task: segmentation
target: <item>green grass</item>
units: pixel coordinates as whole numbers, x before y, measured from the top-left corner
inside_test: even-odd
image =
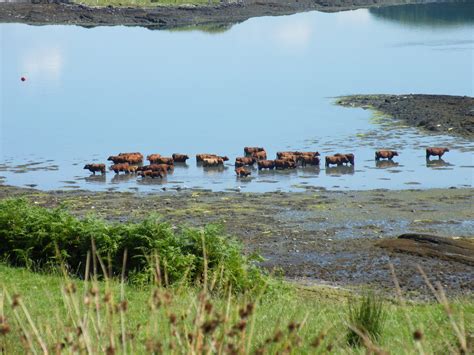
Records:
[[[129,353],[144,353],[159,342],[163,350],[172,353],[190,352],[196,344],[188,344],[188,334],[201,339],[201,350],[218,346],[228,350],[229,344],[240,349],[240,353],[252,353],[263,347],[268,354],[288,348],[291,353],[325,353],[328,347],[337,353],[365,353],[365,347],[350,347],[347,342],[348,310],[348,293],[326,288],[298,289],[294,292],[290,292],[258,298],[243,295],[226,297],[213,296],[193,288],[184,287],[164,289],[150,286],[139,288],[124,284],[122,294],[120,282],[114,281],[96,283],[65,279],[57,275],[46,275],[0,264],[0,320],[0,333],[6,323],[10,331],[5,335],[0,335],[0,346],[7,353],[24,353],[27,346],[21,339],[22,328],[26,331],[35,349],[40,351],[39,338],[49,350],[60,344],[65,344],[69,351],[75,346],[84,346],[87,342],[94,353],[105,351],[112,344],[117,353],[122,353],[121,334],[127,335],[125,345]],[[426,353],[451,353],[458,349],[457,340],[447,314],[442,305],[435,303],[411,304],[404,306],[391,302],[386,302],[387,315],[384,329],[374,347],[387,350],[394,354],[417,353],[420,348]],[[451,304],[454,320],[465,327],[465,333],[473,335],[474,329],[474,302],[470,300],[453,300]],[[82,340],[77,329],[85,318],[87,325],[88,342]],[[88,290],[98,289],[97,299],[100,309],[95,312],[94,297]],[[129,303],[126,311],[117,310],[121,297]],[[13,294],[21,296],[18,307],[11,307]],[[249,303],[256,308],[248,315],[242,313]],[[418,329],[422,335],[421,341],[414,340],[413,333]],[[205,333],[212,326],[215,319],[219,319],[216,330]],[[243,330],[231,335],[232,330],[243,326]],[[39,336],[35,336],[31,326],[37,328]],[[106,299],[105,294],[111,294],[111,300]],[[161,300],[158,307],[156,300]]]
[[[168,6],[193,5],[207,6],[205,5],[215,5],[221,2],[217,0],[154,0],[75,0],[75,2],[81,4],[93,7],[105,7],[110,5],[116,7],[145,7]]]
[[[211,226],[201,229],[175,228],[153,216],[125,223],[110,223],[92,216],[79,219],[73,216],[64,208],[50,210],[32,205],[23,200],[0,200],[0,255],[4,261],[0,266],[0,353],[34,353],[63,351],[77,353],[209,353],[267,354],[278,353],[378,353],[384,350],[394,353],[451,353],[472,351],[472,335],[474,331],[474,299],[458,299],[447,301],[441,291],[435,292],[438,302],[408,303],[402,300],[385,299],[383,307],[371,298],[361,298],[346,291],[320,287],[303,288],[278,281],[258,268],[251,259],[243,255],[241,245],[235,240],[222,234],[220,227]],[[363,341],[350,341],[354,330],[360,330]],[[96,253],[89,254],[90,240],[95,239]],[[126,266],[122,269],[124,253],[128,256]]]

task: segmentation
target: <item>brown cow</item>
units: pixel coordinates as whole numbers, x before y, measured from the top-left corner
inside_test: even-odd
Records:
[[[286,156],[297,156],[295,157],[304,156],[320,156],[320,153],[316,151],[314,152],[310,152],[292,151],[285,151],[283,152],[277,152],[277,156],[279,160],[280,159]]]
[[[118,156],[136,156],[143,160],[143,155],[139,152],[131,152],[129,153],[119,153]]]
[[[253,157],[237,157],[235,161],[235,167],[250,166],[254,165],[256,161],[257,160]]]
[[[111,161],[115,164],[128,163],[127,156],[109,156],[107,160],[110,161]]]
[[[184,154],[173,153],[172,156],[174,162],[181,163],[186,163],[186,159],[187,161],[189,158],[189,156]]]
[[[199,163],[204,161],[204,159],[212,159],[219,158],[223,160],[223,161],[227,161],[230,159],[226,156],[219,156],[215,154],[209,154],[205,153],[203,154],[197,154],[196,157],[196,161]]]
[[[351,163],[349,164],[354,165],[355,161],[355,155],[351,153],[341,154],[342,153],[338,153],[334,155],[336,156],[340,156],[344,158],[343,161],[343,163]]]
[[[158,158],[162,157],[161,156],[160,154],[151,154],[147,156],[147,160],[151,162]]]
[[[134,164],[138,164],[142,162],[143,160],[140,156],[136,155],[118,155],[116,156],[109,156],[107,160],[110,161],[111,161],[115,164],[125,163]]]
[[[319,165],[320,163],[320,159],[318,156],[309,154],[301,155],[297,158],[297,162],[301,163],[302,166],[311,165]]]
[[[169,157],[157,157],[154,159],[150,160],[150,163],[153,164],[161,164],[174,165],[174,161],[173,158]]]
[[[203,166],[206,167],[214,167],[221,166],[224,164],[224,160],[222,158],[218,157],[214,158],[205,158],[203,161]]]
[[[427,148],[426,149],[426,159],[429,159],[431,155],[432,156],[438,156],[439,160],[443,156],[445,152],[449,152],[449,149],[445,147],[429,147]]]
[[[276,170],[277,169],[294,169],[296,168],[296,164],[294,161],[282,159],[278,159],[274,161]]]
[[[237,176],[242,177],[246,177],[250,175],[252,173],[243,167],[239,167],[235,169]]]
[[[275,161],[273,160],[261,160],[257,162],[258,166],[258,170],[267,169],[271,170],[275,168]]]
[[[95,175],[96,172],[101,172],[102,175],[106,173],[106,168],[105,164],[86,164],[83,169],[87,169]]]
[[[110,167],[110,170],[112,170],[117,174],[119,174],[121,172],[129,173],[129,167],[130,167],[128,163],[117,163],[119,164],[115,164]]]
[[[375,160],[385,159],[392,160],[394,156],[398,156],[399,155],[397,151],[387,150],[379,150],[375,152]]]
[[[250,156],[254,153],[261,152],[261,151],[265,151],[263,147],[245,147],[244,149],[244,153],[246,156]]]
[[[298,155],[294,154],[294,152],[278,152],[277,155],[277,159],[288,160],[292,161],[296,163],[297,161]]]
[[[251,154],[251,156],[258,160],[267,160],[267,155],[265,151],[258,151],[260,152],[255,152]]]
[[[328,167],[331,165],[334,165],[341,166],[345,163],[349,163],[349,161],[344,155],[340,154],[339,155],[327,156],[325,158],[325,166]]]
[[[297,156],[299,152],[291,151],[285,151],[283,152],[277,152],[277,158],[280,159],[281,159],[286,156],[291,156],[289,157]]]

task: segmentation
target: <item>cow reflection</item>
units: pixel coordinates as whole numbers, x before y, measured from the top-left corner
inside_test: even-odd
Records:
[[[106,183],[106,177],[105,173],[103,176],[102,174],[98,175],[93,175],[93,174],[89,176],[84,178],[84,180],[88,183],[99,183],[101,184]]]
[[[391,160],[377,160],[379,161],[375,161],[376,165],[376,168],[384,169],[389,168],[398,167],[399,165],[400,164]]]
[[[126,182],[133,179],[134,181],[137,178],[135,174],[115,174],[111,180],[112,183],[121,183]]]
[[[426,167],[435,168],[440,167],[444,167],[451,166],[453,165],[448,162],[447,162],[441,158],[440,159],[436,159],[430,160],[431,159],[426,159]]]
[[[345,166],[341,165],[343,166],[330,167],[326,167],[326,175],[332,175],[336,176],[343,175],[353,175],[355,171],[353,165]]]

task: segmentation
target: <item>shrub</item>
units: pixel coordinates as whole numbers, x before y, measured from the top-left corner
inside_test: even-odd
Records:
[[[43,267],[47,265],[58,265],[62,263],[75,274],[84,275],[85,271],[84,265],[93,239],[97,255],[101,257],[107,266],[107,260],[112,275],[118,275],[122,272],[124,251],[127,250],[127,258],[126,273],[137,280],[150,279],[155,269],[156,263],[150,263],[150,258],[158,261],[160,275],[166,275],[166,281],[170,284],[181,282],[199,283],[203,282],[205,272],[218,288],[230,286],[237,292],[264,287],[269,278],[254,264],[260,259],[258,255],[245,256],[242,251],[242,245],[234,239],[224,234],[221,226],[210,225],[202,229],[187,228],[175,233],[172,226],[159,220],[157,216],[150,216],[141,222],[113,223],[91,216],[81,219],[74,217],[64,208],[48,209],[33,205],[23,198],[0,201],[0,256],[14,265]]]
[[[383,328],[386,318],[386,313],[384,304],[382,298],[378,298],[374,293],[368,293],[358,300],[353,299],[349,301],[348,316],[349,328],[347,338],[349,345],[354,346],[359,346],[364,343],[364,337],[371,342],[376,342],[382,334]]]

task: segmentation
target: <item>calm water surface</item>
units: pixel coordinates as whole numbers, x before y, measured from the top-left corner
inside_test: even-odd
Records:
[[[127,27],[104,27],[89,29],[72,26],[31,26],[19,24],[0,24],[1,42],[1,70],[0,183],[51,189],[63,188],[160,190],[163,186],[187,188],[197,187],[215,190],[240,189],[247,191],[298,190],[315,187],[342,189],[461,187],[473,185],[474,160],[474,142],[446,136],[425,135],[413,128],[386,126],[373,119],[371,111],[334,106],[334,96],[365,93],[429,93],[473,96],[474,3],[437,5],[405,6],[329,14],[314,12],[281,17],[254,18],[217,34],[199,30],[161,31]],[[299,149],[318,150],[322,155],[350,151],[356,154],[356,169],[300,169],[290,172],[253,172],[251,180],[238,180],[230,163],[224,171],[197,168],[193,155],[187,166],[179,167],[164,181],[142,181],[132,176],[91,177],[82,167],[87,162],[105,162],[109,155],[125,151],[168,154],[179,152],[191,155],[208,152],[228,155],[232,163],[246,145],[264,146],[272,157],[279,150]],[[397,166],[379,167],[373,161],[374,149],[393,148],[401,152]],[[426,165],[423,148],[428,145],[446,145],[450,147],[443,164]],[[21,76],[27,76],[26,83],[19,80]]]

